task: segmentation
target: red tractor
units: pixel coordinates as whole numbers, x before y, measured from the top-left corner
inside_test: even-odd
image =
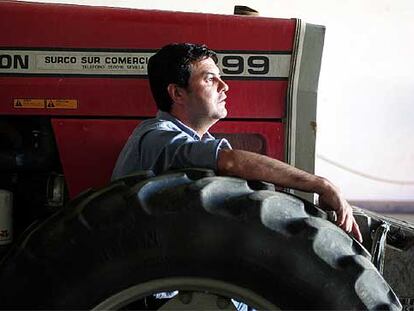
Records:
[[[414,226],[355,208],[355,213],[364,236],[364,246],[332,224],[331,215],[314,206],[312,196],[282,190],[264,182],[217,176],[213,171],[193,167],[156,176],[150,171],[141,171],[110,183],[110,177],[117,156],[130,133],[140,122],[156,113],[146,76],[148,58],[159,48],[170,42],[203,42],[218,53],[222,75],[230,87],[227,119],[218,123],[212,130],[216,137],[226,137],[235,148],[266,154],[310,172],[314,170],[317,90],[325,27],[306,23],[302,20],[186,13],[0,1],[0,111],[0,240],[3,256],[0,266],[0,307],[8,309],[181,309],[232,309],[231,298],[258,309],[379,309],[396,310],[413,305],[414,269],[411,262],[414,238]]]

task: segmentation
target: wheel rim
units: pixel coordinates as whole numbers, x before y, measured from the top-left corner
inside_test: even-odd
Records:
[[[223,297],[233,299],[242,302],[255,309],[274,310],[281,310],[261,296],[248,289],[222,281],[204,278],[178,277],[174,278],[166,278],[154,280],[129,287],[107,298],[91,310],[115,310],[120,309],[136,301],[160,292],[183,291],[187,293],[202,293],[203,296],[210,296],[211,299],[216,299],[218,304]]]

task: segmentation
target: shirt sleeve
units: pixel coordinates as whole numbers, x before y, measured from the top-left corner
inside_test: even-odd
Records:
[[[198,167],[217,170],[217,162],[219,150],[224,149],[231,149],[230,145],[226,139],[220,139],[196,140],[181,131],[170,131],[155,130],[147,133],[143,139],[141,149],[143,158],[153,163],[146,163],[146,166],[151,166],[156,173],[172,169],[176,169],[192,167]]]

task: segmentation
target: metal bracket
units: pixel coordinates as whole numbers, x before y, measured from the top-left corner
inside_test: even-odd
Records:
[[[373,238],[372,248],[371,252],[372,256],[372,262],[381,274],[383,274],[385,254],[385,247],[387,235],[390,229],[390,225],[386,222],[382,222],[382,224],[378,226],[374,233]]]

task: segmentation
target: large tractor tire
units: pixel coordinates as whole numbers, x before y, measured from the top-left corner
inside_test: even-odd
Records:
[[[207,295],[217,298],[217,309],[224,308],[223,298],[229,297],[259,309],[354,309],[401,310],[397,297],[372,264],[366,249],[326,219],[326,215],[316,207],[289,194],[276,191],[264,183],[250,182],[235,178],[214,176],[213,171],[192,169],[173,172],[151,177],[151,172],[135,174],[114,182],[103,189],[84,193],[72,201],[62,210],[45,221],[28,229],[17,246],[3,259],[0,270],[0,309],[138,309],[165,308],[167,299],[152,299],[153,294],[179,290],[182,304],[190,304],[191,298]]]

